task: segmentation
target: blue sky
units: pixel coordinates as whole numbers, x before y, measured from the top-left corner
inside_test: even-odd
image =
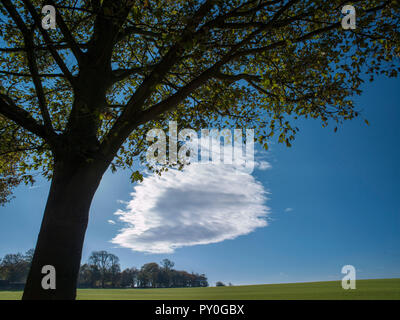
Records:
[[[128,202],[132,200],[133,185],[129,181],[129,173],[106,174],[92,204],[90,221],[84,246],[83,261],[95,250],[107,250],[119,256],[123,267],[140,266],[148,262],[160,262],[164,257],[173,260],[177,269],[206,273],[212,285],[218,280],[235,284],[276,283],[341,279],[341,266],[348,264],[355,265],[358,278],[387,278],[400,277],[400,205],[399,201],[400,161],[399,141],[400,137],[400,79],[380,78],[363,86],[364,93],[356,99],[358,109],[362,109],[362,115],[370,121],[370,127],[361,118],[347,122],[334,134],[333,127],[323,128],[317,120],[303,120],[298,123],[300,130],[291,148],[276,143],[272,144],[268,153],[260,155],[272,166],[267,170],[256,169],[252,175],[236,181],[222,180],[219,186],[227,192],[227,188],[239,189],[246,198],[239,203],[235,195],[231,204],[220,210],[210,210],[220,199],[218,193],[203,205],[201,200],[196,206],[199,221],[226,221],[227,228],[218,235],[202,234],[210,244],[193,245],[176,248],[173,253],[150,253],[134,251],[111,242],[125,225],[113,214],[120,209],[127,218],[131,213],[120,200]],[[5,207],[0,207],[0,257],[7,253],[23,252],[34,246],[38,232],[49,186],[48,182],[39,179],[35,188],[20,186],[15,193],[16,198]],[[174,241],[196,243],[195,235],[173,223],[174,203],[180,213],[187,206],[190,186],[185,179],[185,192],[180,192],[175,186],[166,184],[154,190],[153,199],[158,206],[156,220],[167,213],[172,227],[168,230],[178,230],[184,234],[174,234]],[[257,225],[257,218],[251,215],[260,210],[260,200],[256,193],[266,192],[267,226]],[[136,249],[153,247],[154,233],[133,238],[141,243]],[[216,190],[214,185],[203,175],[204,189]],[[145,186],[150,189],[156,184],[147,179]],[[141,203],[147,198],[136,196],[134,203]],[[240,212],[239,220],[235,215],[235,208]],[[149,219],[146,215],[143,210],[143,219]],[[230,237],[234,239],[215,242]]]

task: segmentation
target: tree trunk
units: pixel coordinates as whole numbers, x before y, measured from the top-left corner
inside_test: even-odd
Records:
[[[48,299],[52,300],[66,299],[70,300],[76,298],[76,289],[79,272],[83,243],[88,221],[90,204],[106,168],[104,164],[93,163],[89,165],[71,161],[67,162],[56,162],[53,178],[36,246],[35,251],[23,296],[24,300],[33,299],[37,300]],[[46,265],[54,266],[56,273],[56,289],[42,289],[42,279],[47,275],[42,273],[42,268]]]

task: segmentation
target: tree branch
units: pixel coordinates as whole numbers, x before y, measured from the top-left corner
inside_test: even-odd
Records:
[[[24,47],[16,47],[12,48],[0,48],[0,52],[22,52],[28,50]],[[56,43],[52,43],[53,48],[58,49],[66,49],[70,48],[69,44]],[[49,49],[47,45],[43,46],[35,46],[34,45],[33,50],[40,50],[45,51],[49,50]],[[79,47],[86,48],[87,48],[88,44],[86,43],[79,43],[77,44]]]
[[[10,120],[36,135],[49,142],[54,142],[56,135],[54,132],[50,131],[44,126],[40,124],[25,110],[16,106],[12,99],[6,95],[0,93],[0,114],[1,114]]]
[[[40,80],[35,54],[32,48],[34,43],[33,40],[33,31],[28,29],[15,7],[9,0],[3,0],[3,4],[21,32],[23,36],[26,49],[27,58],[28,62],[28,67],[32,75],[32,77],[39,103],[39,107],[41,111],[45,126],[50,131],[54,130],[53,129],[50,116],[47,107],[47,105],[41,80]]]
[[[33,75],[29,73],[20,73],[16,72],[4,71],[0,70],[1,75],[2,74],[14,76],[21,77],[33,77]],[[35,76],[46,78],[65,78],[65,75],[63,74],[38,74]]]
[[[113,77],[112,81],[113,83],[124,80],[125,79],[131,75],[139,73],[143,73],[147,71],[151,71],[156,65],[149,65],[147,66],[139,67],[128,69],[117,69],[112,71],[112,77]]]
[[[159,103],[152,106],[144,110],[140,110],[146,99],[151,92],[153,86],[161,82],[163,78],[168,71],[181,56],[179,45],[185,41],[184,35],[171,49],[173,52],[169,51],[162,59],[149,76],[145,79],[131,98],[122,114],[117,120],[101,144],[101,149],[107,157],[115,153],[126,138],[134,128],[148,121],[155,120],[163,114],[173,109],[195,90],[208,81],[211,77],[233,81],[243,79],[249,82],[253,87],[256,86],[258,90],[263,88],[257,86],[254,82],[261,80],[254,76],[242,74],[236,75],[228,75],[222,74],[219,70],[225,65],[240,57],[270,50],[288,44],[287,40],[278,41],[263,47],[246,49],[246,47],[257,35],[271,28],[286,26],[306,15],[305,13],[280,19],[292,7],[300,1],[298,0],[290,0],[280,7],[272,16],[268,22],[258,25],[258,28],[246,36],[239,42],[233,45],[231,50],[223,56],[211,67],[207,69],[194,79],[187,84],[180,88],[172,95]],[[341,22],[337,22],[325,27],[319,28],[290,40],[291,43],[301,42],[311,39],[319,34],[331,31],[341,26]],[[186,33],[192,37],[208,33],[209,27],[217,27],[221,23],[225,23],[226,16],[219,16],[216,19],[205,24],[197,31]]]
[[[245,50],[239,51],[235,54],[229,59],[230,61],[236,58],[248,55],[256,54],[265,52],[278,47],[283,46],[287,44],[287,40],[281,40],[266,46],[261,47],[257,48],[252,48]],[[290,42],[295,43],[301,42],[312,38],[317,35],[334,30],[335,29],[341,28],[341,22],[337,22],[325,27],[320,28],[316,29],[297,38],[289,40]],[[381,5],[365,10],[364,13],[368,13],[375,12],[384,8],[393,1],[387,0]]]
[[[214,77],[215,78],[226,81],[233,82],[241,80],[258,81],[262,80],[261,79],[261,77],[257,75],[253,75],[244,73],[234,75],[226,74],[219,72],[217,72]]]
[[[161,34],[159,34],[155,32],[144,30],[138,27],[134,26],[128,26],[120,32],[118,36],[117,41],[121,41],[122,40],[126,37],[132,34],[137,34],[150,37],[156,39],[161,39]]]
[[[187,24],[182,34],[182,36],[170,49],[161,60],[154,68],[152,72],[146,77],[127,103],[126,107],[111,129],[109,133],[105,138],[101,147],[101,152],[106,156],[112,156],[119,148],[119,147],[137,124],[134,120],[133,120],[142,107],[146,100],[151,94],[157,84],[161,82],[164,77],[183,53],[185,51],[184,46],[192,37],[196,29],[204,18],[214,5],[215,0],[206,0],[194,14]]]

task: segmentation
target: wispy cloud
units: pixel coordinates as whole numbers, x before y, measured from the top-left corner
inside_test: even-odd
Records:
[[[111,224],[115,225],[117,223],[115,221],[111,220],[107,220],[108,223]]]
[[[291,212],[295,209],[289,207],[284,210],[284,211],[288,213],[289,212]]]
[[[266,217],[270,209],[265,205],[267,193],[262,185],[251,174],[238,171],[233,165],[219,164],[203,164],[195,163],[186,167],[183,171],[169,170],[160,177],[153,175],[144,178],[143,182],[136,186],[132,194],[132,199],[124,210],[119,210],[115,213],[126,226],[112,239],[112,243],[137,251],[152,253],[171,253],[177,248],[202,244],[216,243],[250,233],[256,229],[267,225]],[[266,163],[262,165],[264,169],[268,167]]]
[[[256,162],[256,168],[260,170],[267,170],[272,168],[271,164],[269,162],[265,161],[258,161],[260,162]]]

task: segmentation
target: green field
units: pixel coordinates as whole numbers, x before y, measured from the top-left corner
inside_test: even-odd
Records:
[[[356,285],[358,289],[352,290],[342,290],[340,281],[281,284],[256,285],[223,287],[195,288],[146,289],[78,289],[78,299],[83,300],[193,300],[244,299],[253,299],[257,300],[272,299],[284,300],[291,299],[310,299],[314,300],[319,299],[335,300],[367,299],[393,299],[400,300],[400,279],[378,279],[374,280],[357,280]],[[20,299],[22,292],[18,291],[0,291],[0,300],[7,300]]]

